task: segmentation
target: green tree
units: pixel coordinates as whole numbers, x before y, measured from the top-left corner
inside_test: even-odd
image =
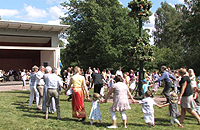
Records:
[[[59,40],[59,47],[65,47],[65,43],[61,40]]]
[[[188,68],[193,68],[195,71],[196,75],[200,75],[199,61],[200,61],[199,53],[200,45],[200,21],[199,23],[200,15],[200,0],[185,0],[185,4],[183,12],[187,12],[187,18],[183,24],[182,27],[182,34],[184,37],[183,46],[184,44],[185,54],[185,63]]]
[[[64,62],[70,66],[78,65],[86,69],[88,66],[97,67],[101,69],[113,67],[115,70],[120,66],[124,67],[126,70],[130,64],[129,63],[127,56],[128,47],[132,41],[134,41],[138,32],[137,27],[133,20],[128,16],[128,12],[129,12],[128,8],[123,8],[121,4],[120,4],[118,0],[84,0],[86,1],[78,0],[70,0],[69,4],[65,2],[61,4],[64,8],[68,8],[69,12],[65,12],[69,15],[67,17],[61,18],[63,24],[67,24],[71,25],[69,30],[67,34],[69,35],[68,40],[69,44],[66,47],[64,56],[67,57]]]
[[[182,10],[183,5],[177,5],[175,6],[176,8],[173,7],[166,2],[162,2],[160,8],[158,8],[155,14],[155,25],[156,31],[154,31],[154,41],[156,46],[162,50],[162,48],[166,48],[164,50],[170,51],[168,50],[170,49],[172,53],[171,57],[166,58],[168,61],[165,65],[169,66],[174,69],[175,69],[181,66],[179,65],[185,66],[184,61],[183,59],[185,54],[184,51],[183,45],[182,45],[184,38],[182,35],[182,29],[183,15],[184,17]],[[158,65],[163,62],[159,61],[161,62],[157,63]],[[158,51],[159,51],[159,49],[155,49]],[[161,51],[160,53],[165,53]],[[165,61],[164,59],[163,63]]]

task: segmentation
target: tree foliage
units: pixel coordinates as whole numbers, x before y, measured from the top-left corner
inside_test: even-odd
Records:
[[[159,57],[160,54],[157,53],[156,58],[157,60],[154,62],[159,62],[164,64],[166,65],[170,65],[171,68],[176,69],[183,66],[188,68],[192,68],[196,71],[197,75],[200,74],[200,70],[198,64],[200,59],[198,55],[198,51],[200,42],[199,43],[200,38],[199,34],[200,30],[199,31],[200,26],[199,22],[200,14],[200,9],[199,11],[200,5],[199,0],[185,0],[185,4],[182,5],[180,4],[175,5],[175,8],[168,4],[169,3],[163,2],[161,4],[161,8],[158,8],[155,14],[155,25],[156,31],[154,31],[154,38],[155,44],[158,48],[157,47],[157,52],[161,51],[160,53],[165,52],[164,50],[169,51],[169,53],[165,54],[167,55],[171,54],[173,56],[172,57],[163,55],[162,57],[166,57],[168,63],[165,63],[163,58]],[[169,49],[172,51],[170,53]]]
[[[121,4],[116,0],[84,0],[86,1],[78,0],[70,0],[69,4],[65,2],[61,4],[64,8],[66,8],[70,11],[65,13],[69,15],[67,17],[61,18],[63,24],[67,24],[71,25],[69,31],[67,32],[69,36],[68,39],[69,44],[66,47],[64,56],[65,66],[72,66],[77,65],[86,68],[90,66],[95,67],[99,67],[100,69],[109,68],[113,68],[115,69],[121,66],[128,69],[129,62],[127,56],[128,51],[128,47],[132,41],[135,41],[136,36],[138,33],[137,25],[135,23],[128,15],[129,10],[127,8],[123,8]]]

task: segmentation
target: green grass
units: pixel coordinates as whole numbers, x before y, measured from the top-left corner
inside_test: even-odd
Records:
[[[83,122],[77,122],[77,118],[72,118],[72,109],[71,102],[66,102],[67,97],[63,94],[60,95],[61,120],[56,120],[56,113],[53,115],[49,113],[49,119],[47,120],[44,119],[45,115],[40,111],[36,109],[36,105],[34,103],[30,108],[28,105],[30,91],[10,91],[8,92],[0,92],[0,129],[3,130],[36,130],[34,129],[41,130],[39,129],[48,130],[52,130],[57,129],[62,130],[66,129],[75,130],[102,130],[106,129],[106,126],[112,124],[112,121],[110,115],[109,109],[113,103],[100,104],[101,113],[102,115],[102,119],[104,126],[101,125],[98,121],[94,121],[93,127],[90,125],[90,121],[88,118],[90,112],[91,106],[91,102],[85,102],[85,107],[87,114],[87,119]],[[176,124],[171,127],[165,126],[170,123],[170,117],[166,114],[168,114],[168,106],[161,109],[155,107],[155,119],[156,127],[148,128],[143,119],[142,106],[137,104],[131,104],[132,109],[126,111],[128,119],[127,124],[128,129],[134,129],[138,130],[153,129],[163,130],[174,129],[187,129],[196,130],[200,129],[195,118],[187,114],[183,124],[184,128],[178,128]],[[118,111],[116,114],[118,118],[117,121],[119,127],[121,127],[122,123],[120,115]],[[122,128],[118,128],[118,129],[122,129]]]

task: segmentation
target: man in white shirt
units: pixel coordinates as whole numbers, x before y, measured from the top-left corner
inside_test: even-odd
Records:
[[[36,74],[36,79],[37,89],[39,93],[39,103],[37,107],[39,110],[42,110],[43,94],[44,84],[43,75],[44,77],[44,70],[45,70],[44,66],[40,66],[39,70]]]
[[[117,70],[115,75],[118,76],[116,75],[121,75],[119,76],[123,77],[123,74],[121,70],[123,68],[119,67],[119,70]]]
[[[60,85],[63,89],[63,84],[60,77],[58,76],[57,75],[57,70],[55,67],[53,70],[53,73],[48,75],[46,84],[47,86],[47,97],[46,110],[46,114],[45,119],[48,119],[48,108],[50,107],[50,103],[53,96],[55,98],[57,113],[57,119],[61,119],[60,114],[59,96],[58,88]]]

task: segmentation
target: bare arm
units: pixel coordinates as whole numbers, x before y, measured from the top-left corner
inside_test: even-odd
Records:
[[[111,88],[111,89],[108,93],[104,101],[106,104],[107,100],[114,91],[114,88]]]
[[[70,80],[69,86],[68,84],[67,89],[65,89],[66,93],[71,87],[72,83],[72,77]]]
[[[186,82],[182,83],[182,87],[181,92],[179,96],[179,104],[182,98],[182,94],[183,95],[187,86],[187,82],[185,81]]]
[[[133,103],[139,103],[139,101],[135,100],[133,101],[131,102]]]
[[[87,100],[88,98],[89,100],[89,95],[87,87],[85,81],[84,76],[83,78],[82,81],[83,79],[82,86],[83,88],[85,93],[86,93]]]
[[[158,105],[159,108],[166,107],[164,106],[169,106],[171,104],[169,103],[165,104],[160,106]],[[156,104],[156,106],[157,106],[157,105]]]
[[[194,100],[197,99],[197,95],[198,94],[194,93],[193,98]]]
[[[157,104],[155,106],[159,107],[160,109],[161,107],[161,106]]]
[[[191,78],[190,76],[190,80],[193,80],[195,78],[194,74]]]
[[[127,93],[130,98],[131,96],[132,102],[136,101],[133,99],[133,97],[130,92],[129,89],[127,89]]]
[[[151,85],[148,86],[151,87],[155,84],[151,84]]]

